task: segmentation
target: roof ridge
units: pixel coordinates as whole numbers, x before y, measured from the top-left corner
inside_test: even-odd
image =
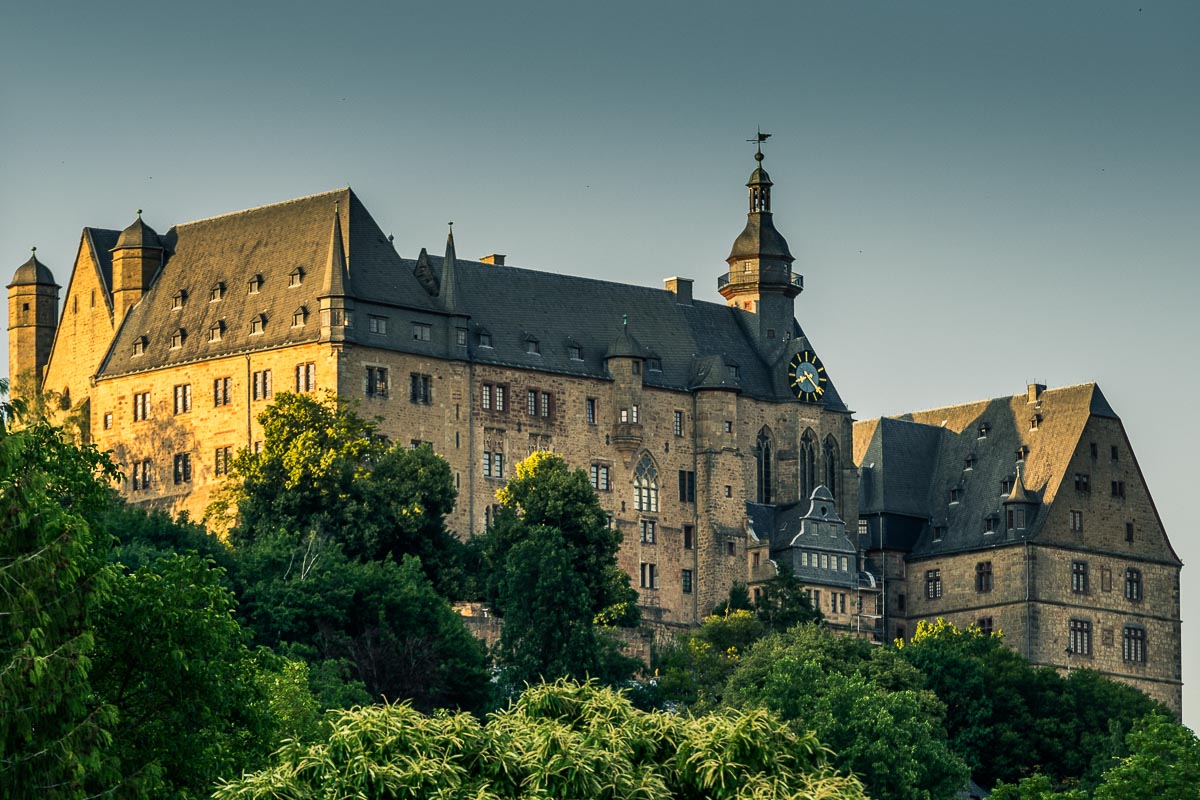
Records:
[[[1000,401],[1010,401],[1024,396],[1020,394],[1014,394],[995,397],[949,405],[903,412],[896,415],[880,415],[892,419],[897,419],[903,416],[932,413],[939,411],[947,411]],[[1086,387],[1096,388],[1098,384],[1095,380],[1082,383],[1045,389],[1042,394],[1056,393]],[[901,420],[899,421],[915,422],[915,420]],[[921,425],[930,423],[917,423]]]
[[[320,192],[301,197],[273,203],[269,203],[249,208],[176,224],[172,228],[177,229],[202,223],[210,222],[226,218],[260,211],[265,209],[281,207],[312,200],[318,198],[351,191],[351,187],[348,185],[337,189]]]

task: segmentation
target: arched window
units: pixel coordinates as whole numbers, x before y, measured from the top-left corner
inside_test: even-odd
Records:
[[[806,430],[802,436],[800,443],[799,463],[800,474],[799,499],[806,500],[811,496],[816,484],[816,438],[811,430]]]
[[[658,512],[658,497],[657,472],[649,455],[645,453],[635,469],[634,479],[635,499],[635,510],[642,512]]]
[[[838,496],[839,458],[838,447],[835,439],[831,435],[826,437],[824,444],[825,485],[836,498]]]
[[[760,504],[771,504],[773,499],[772,482],[772,446],[768,430],[765,426],[759,433],[756,442],[757,499]]]

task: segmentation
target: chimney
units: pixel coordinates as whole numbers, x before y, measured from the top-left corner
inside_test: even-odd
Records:
[[[1030,383],[1027,387],[1027,402],[1032,403],[1039,402],[1041,398],[1041,394],[1045,391],[1047,385],[1038,383]]]
[[[483,256],[480,260],[482,263],[501,266],[505,265],[506,256],[502,254],[490,254]]]
[[[692,305],[693,301],[693,280],[688,278],[672,277],[664,280],[666,290],[677,295],[676,303],[681,304]]]

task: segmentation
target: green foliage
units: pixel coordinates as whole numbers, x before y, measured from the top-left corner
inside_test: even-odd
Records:
[[[287,797],[397,797],[493,800],[512,798],[586,798],[598,800],[722,800],[729,799],[863,800],[859,783],[830,769],[824,750],[811,734],[798,734],[766,711],[726,711],[697,718],[636,711],[622,694],[594,686],[559,682],[530,688],[507,710],[490,715],[485,726],[466,714],[425,716],[406,705],[383,705],[344,712],[333,718],[329,740],[307,746],[289,745],[278,751],[270,768],[223,784],[214,795],[219,800],[250,800]]]
[[[1048,776],[1039,773],[1023,779],[1018,784],[1009,784],[1002,781],[998,782],[989,796],[989,800],[1087,800],[1087,795],[1083,790],[1076,788],[1059,790]]]
[[[202,525],[192,522],[182,515],[178,520],[173,520],[162,510],[151,510],[115,502],[104,514],[102,525],[114,535],[116,540],[110,554],[110,559],[123,565],[130,572],[167,555],[176,554],[193,554],[212,562],[228,574],[236,571],[236,560],[231,549]]]
[[[756,613],[770,631],[785,631],[799,624],[823,622],[824,617],[821,611],[813,606],[809,597],[804,591],[804,585],[787,564],[780,564],[777,575],[766,582],[761,588],[761,595],[755,606]]]
[[[118,579],[95,613],[95,651],[91,678],[94,693],[119,711],[105,755],[120,776],[120,794],[128,796],[174,796],[202,793],[219,777],[258,766],[273,747],[279,727],[269,707],[260,665],[245,645],[245,634],[233,616],[234,598],[222,581],[222,572],[196,556],[165,555]],[[89,780],[90,789],[112,789],[105,780]]]
[[[969,774],[963,762],[949,750],[943,725],[945,707],[924,685],[924,677],[891,649],[873,648],[863,640],[836,635],[821,626],[809,624],[762,638],[742,657],[730,677],[721,700],[734,707],[765,706],[798,725],[811,730],[836,753],[832,762],[840,769],[860,776],[872,796],[909,800],[935,800],[952,798],[966,783]]]
[[[1106,772],[1102,783],[1095,792],[1094,800],[1142,800],[1149,797],[1158,800],[1194,800],[1200,790],[1200,741],[1192,731],[1156,711],[1137,721],[1127,738],[1129,754]]]
[[[658,678],[644,703],[655,706],[684,706],[701,709],[719,708],[726,683],[750,645],[765,634],[766,628],[760,619],[748,610],[735,610],[706,618],[698,630],[680,635],[657,655],[655,662]]]
[[[281,393],[259,417],[264,436],[262,451],[256,454],[244,448],[233,461],[230,478],[209,509],[210,518],[234,524],[229,539],[241,549],[278,530],[309,531],[338,542],[347,556],[364,561],[380,561],[389,555],[398,561],[405,555],[418,555],[428,575],[445,595],[458,596],[464,593],[463,546],[445,530],[444,517],[453,509],[456,493],[448,464],[426,447],[411,449],[398,445],[388,446],[377,434],[376,425],[359,417],[348,404],[331,395],[322,401],[310,395]]]
[[[314,533],[302,536],[277,532],[263,535],[242,551],[243,611],[259,642],[309,662],[313,672],[313,686],[325,707],[339,707],[363,696],[354,688],[359,681],[372,698],[411,699],[418,708],[455,707],[475,710],[482,708],[489,687],[483,649],[423,573],[419,559],[406,555],[398,565],[389,555],[383,560],[363,562],[346,557],[338,543]]]
[[[99,774],[114,715],[110,707],[92,702],[89,675],[93,642],[91,627],[93,605],[109,592],[115,573],[103,557],[109,541],[96,522],[113,495],[105,483],[117,474],[111,463],[93,447],[76,447],[57,429],[38,421],[21,430],[9,431],[8,424],[14,409],[9,405],[0,417],[0,619],[0,794],[7,798],[52,798],[80,796],[85,776]]]
[[[934,624],[920,623],[912,640],[901,648],[902,656],[926,675],[930,686],[948,707],[946,724],[952,747],[971,767],[975,780],[987,789],[999,779],[1013,784],[1037,769],[1057,785],[1076,779],[1085,790],[1095,787],[1114,756],[1124,756],[1127,750],[1123,740],[1135,721],[1159,706],[1135,689],[1106,679],[1089,670],[1074,669],[1066,679],[1050,668],[1035,668],[1024,657],[1004,645],[1001,635],[984,633],[976,628],[960,630],[941,619]]]

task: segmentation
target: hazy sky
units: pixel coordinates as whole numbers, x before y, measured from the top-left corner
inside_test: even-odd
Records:
[[[41,2],[9,4],[0,15],[0,270],[7,280],[33,246],[65,286],[83,225],[122,229],[142,207],[146,221],[164,233],[171,225],[351,184],[405,256],[425,246],[438,253],[452,219],[460,256],[506,253],[512,265],[653,285],[671,274],[693,277],[699,297],[719,302],[715,281],[742,223],[755,127],[774,133],[767,147],[777,225],[788,239],[807,284],[796,313],[858,419],[1016,393],[1034,378],[1056,387],[1095,379],[1122,417],[1173,544],[1183,560],[1185,722],[1200,728],[1200,640],[1191,627],[1200,616],[1200,539],[1187,522],[1187,497],[1196,491],[1186,456],[1200,448],[1199,324],[1192,307],[1200,290],[1200,3],[1004,2],[569,3],[143,2]]]

